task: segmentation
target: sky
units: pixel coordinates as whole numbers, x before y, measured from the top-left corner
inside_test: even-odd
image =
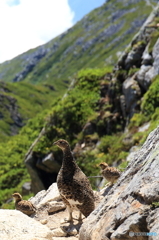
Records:
[[[0,0],[0,63],[9,60],[26,51],[30,49],[34,48],[47,42],[57,36],[71,27],[85,15],[95,8],[101,6],[106,0]]]

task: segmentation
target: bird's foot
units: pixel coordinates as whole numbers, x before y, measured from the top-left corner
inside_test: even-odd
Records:
[[[105,187],[112,187],[113,185],[114,184],[110,182],[106,184]]]
[[[61,222],[61,224],[66,223],[73,223],[73,219],[68,218],[64,218]]]

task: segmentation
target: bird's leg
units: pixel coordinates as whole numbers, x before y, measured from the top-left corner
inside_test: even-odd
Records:
[[[64,218],[64,219],[65,220],[60,223],[64,223],[68,222],[73,223],[72,211],[70,207],[68,206],[67,205],[67,210],[69,214],[69,217],[68,218]]]
[[[67,207],[69,215],[68,222],[73,222],[72,211],[70,207]]]
[[[82,222],[82,214],[79,210],[79,214],[78,221],[81,222]]]

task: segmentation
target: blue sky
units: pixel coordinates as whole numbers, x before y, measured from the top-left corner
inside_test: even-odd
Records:
[[[0,0],[0,30],[1,34],[0,41],[0,63],[9,60],[26,51],[32,48],[34,48],[47,42],[57,36],[71,27],[84,16],[94,9],[102,5],[106,0]]]
[[[100,6],[104,3],[105,3],[106,0],[68,0],[68,2],[71,8],[75,13],[74,20],[73,18],[74,22],[80,21],[83,16],[87,14],[92,10]]]

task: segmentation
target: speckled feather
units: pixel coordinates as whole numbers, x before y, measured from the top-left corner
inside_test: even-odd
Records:
[[[93,211],[95,207],[94,200],[94,194],[89,181],[86,176],[81,170],[76,163],[71,152],[69,145],[68,145],[64,148],[62,148],[56,143],[60,141],[64,141],[68,144],[65,140],[60,140],[55,143],[56,144],[63,150],[63,154],[64,154],[62,166],[58,174],[57,181],[57,185],[60,193],[63,200],[66,205],[69,205],[70,208],[75,208],[77,209],[86,217]],[[76,202],[73,204],[69,203],[71,202]]]
[[[112,183],[117,180],[120,176],[121,173],[120,172],[117,168],[113,167],[109,167],[106,163],[101,163],[99,166],[102,168],[101,173],[106,180],[111,182]]]
[[[36,208],[34,206],[31,202],[26,200],[22,200],[22,198],[20,194],[19,193],[15,193],[16,194],[13,194],[14,199],[15,197],[15,206],[16,210],[18,210],[29,216],[36,212]]]

